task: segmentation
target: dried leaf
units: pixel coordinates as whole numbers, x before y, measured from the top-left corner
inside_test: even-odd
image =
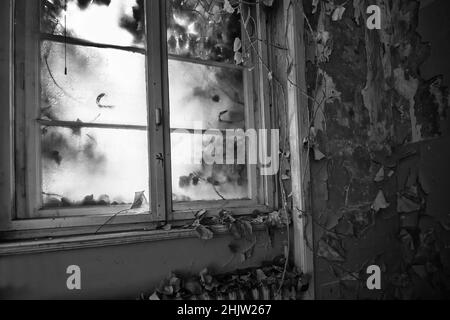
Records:
[[[203,240],[209,240],[213,239],[214,235],[212,231],[208,228],[202,225],[200,225],[195,229],[199,238]]]
[[[244,238],[250,241],[252,241],[253,237],[253,228],[250,221],[244,220],[242,221],[244,228]]]
[[[102,104],[102,100],[107,96],[106,93],[101,93],[96,99],[96,103],[99,108],[111,109],[115,107],[111,105],[106,105]]]
[[[267,278],[266,274],[260,269],[257,269],[256,271],[256,275],[258,282],[260,282],[266,280]]]
[[[202,287],[200,283],[195,279],[188,279],[185,283],[184,288],[189,292],[194,295],[200,295],[202,292]]]
[[[143,206],[148,204],[148,202],[145,196],[145,191],[141,191],[143,192],[137,192],[135,193],[135,197],[132,205],[130,209],[135,209],[142,208]]]
[[[149,300],[154,301],[159,301],[160,299],[157,293],[155,291],[149,298]]]
[[[203,209],[195,213],[195,218],[201,220],[206,215],[207,211],[206,209]]]

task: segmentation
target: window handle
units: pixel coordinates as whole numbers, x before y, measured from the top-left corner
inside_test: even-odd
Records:
[[[160,126],[162,123],[162,112],[161,108],[156,108],[155,113],[155,122],[157,126]]]

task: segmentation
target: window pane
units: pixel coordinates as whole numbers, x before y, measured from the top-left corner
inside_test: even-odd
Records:
[[[196,135],[193,130],[172,133],[172,177],[173,197],[174,201],[238,199],[248,198],[248,182],[246,165],[236,161],[232,163],[218,162],[214,164],[205,157],[197,157],[196,150],[204,151],[206,155],[215,155],[214,147],[223,148],[223,159],[235,149],[233,145],[223,147],[226,140],[225,133],[221,130],[230,129],[245,129],[245,107],[243,89],[243,76],[241,70],[212,67],[196,64],[169,60],[169,74],[171,125],[172,131],[179,129],[199,129]],[[218,129],[219,131],[208,134],[202,130]]]
[[[173,201],[178,202],[206,200],[221,200],[248,199],[248,189],[247,166],[234,164],[229,165],[225,164],[207,164],[199,158],[197,162],[194,157],[195,151],[194,143],[207,146],[213,135],[203,135],[173,133],[171,136],[172,150],[172,177]],[[231,150],[227,147],[224,156]]]
[[[103,49],[62,44],[48,41],[43,41],[41,51],[41,118],[53,120],[74,121],[119,124],[146,125],[147,121],[146,78],[145,55],[112,49]],[[67,66],[67,74],[64,73]]]
[[[233,63],[234,61],[234,42],[237,37],[241,38],[241,32],[240,15],[236,13],[231,14],[224,11],[224,1],[208,0],[170,0],[168,14],[168,43],[169,53],[187,57]]]
[[[243,90],[243,74],[242,70],[213,67],[191,63],[169,60],[169,76],[170,98],[171,118],[170,120],[172,128],[180,128],[195,129],[197,124],[202,129],[225,129],[244,128],[245,124],[245,106]]]
[[[133,46],[144,47],[144,43],[145,39],[144,35],[145,31],[144,23],[145,19],[143,0],[42,0],[42,31],[46,33],[57,35],[63,35],[67,32],[67,36],[81,39],[93,42],[124,46]]]
[[[135,196],[135,192],[145,191],[146,200],[148,199],[149,191],[147,131],[77,128],[42,127],[42,184],[44,207],[59,207],[105,205],[132,204]]]

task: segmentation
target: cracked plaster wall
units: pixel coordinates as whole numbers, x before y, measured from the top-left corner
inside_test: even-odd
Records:
[[[449,90],[443,86],[443,77],[424,78],[419,70],[430,54],[430,46],[424,43],[417,31],[419,16],[419,1],[359,0],[347,1],[342,19],[333,20],[333,13],[337,5],[344,1],[303,1],[314,35],[309,34],[307,82],[309,93],[317,101],[310,104],[310,113],[315,116],[313,131],[315,148],[311,169],[311,187],[314,230],[316,296],[322,299],[375,299],[450,298],[450,205],[447,200],[450,193],[450,137],[447,130],[448,122]],[[370,291],[366,289],[366,267],[373,264],[380,265],[382,272],[382,290]],[[382,10],[382,30],[367,30],[365,8],[371,4],[378,4]],[[312,14],[313,3],[317,3],[316,13]],[[440,27],[450,30],[448,24]]]

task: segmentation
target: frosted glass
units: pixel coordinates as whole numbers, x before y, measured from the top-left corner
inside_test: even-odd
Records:
[[[213,67],[197,64],[182,62],[173,60],[169,60],[169,82],[171,119],[170,120],[172,128],[182,128],[195,129],[196,125],[203,129],[207,129],[211,128],[218,129],[245,128],[245,107],[243,89],[243,75],[241,70]]]
[[[208,165],[201,161],[186,163],[186,159],[192,156],[192,142],[203,141],[206,145],[211,136],[206,136],[202,139],[201,135],[173,133],[171,137],[172,147],[172,179],[173,201],[178,202],[206,200],[221,200],[248,199],[248,191],[247,165],[232,165],[220,164]]]
[[[41,118],[53,120],[75,121],[118,124],[147,125],[147,109],[145,55],[118,50],[94,48],[68,45],[66,50],[64,44],[43,41],[41,52]],[[67,65],[67,74],[64,73]],[[67,52],[67,60],[64,58]]]
[[[74,37],[93,42],[124,46],[133,46],[144,47],[145,39],[144,35],[145,31],[144,23],[145,19],[143,0],[42,0],[42,31],[46,33],[57,35],[64,35],[66,31],[68,37]],[[64,6],[67,1],[67,7]]]
[[[144,191],[148,200],[148,187],[149,183],[148,164],[147,132],[131,130],[95,129],[87,128],[77,129],[54,127],[43,127],[42,132],[42,183],[44,207],[60,207],[80,205],[88,206],[95,205],[107,205],[132,204],[136,193]]]
[[[169,74],[171,129],[245,129],[245,118],[244,89],[242,71],[234,69],[220,68],[169,60]],[[202,135],[186,132],[171,134],[172,154],[172,178],[173,198],[174,202],[201,200],[244,199],[248,198],[248,182],[246,165],[236,164],[221,164],[207,165],[199,159],[192,159],[195,150],[192,145],[196,144],[207,147],[215,135]],[[231,150],[224,150],[224,156]]]

